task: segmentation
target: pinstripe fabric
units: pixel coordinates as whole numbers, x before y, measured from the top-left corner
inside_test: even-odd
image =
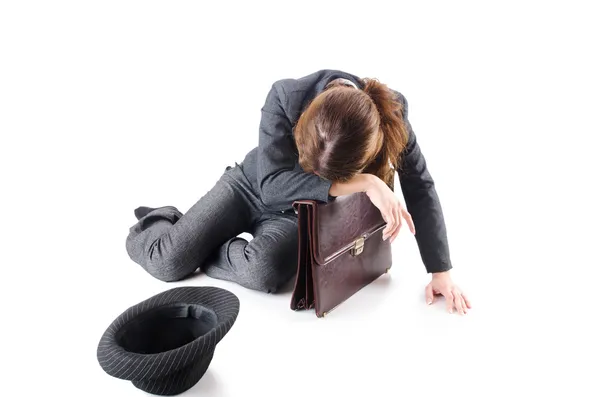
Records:
[[[126,240],[126,248],[130,258],[157,279],[168,282],[184,279],[199,268],[210,277],[234,282],[254,290],[274,293],[295,275],[297,260],[297,219],[293,210],[282,213],[267,209],[253,186],[244,174],[244,169],[256,168],[256,163],[246,159],[246,163],[227,168],[215,185],[184,214],[174,207],[166,206],[138,212],[143,206],[134,211],[139,221],[132,226]],[[250,242],[237,236],[246,231],[254,237]]]
[[[107,374],[120,379],[132,381],[135,386],[149,393],[161,395],[172,395],[181,393],[196,384],[208,368],[217,344],[233,326],[239,312],[239,300],[234,294],[224,289],[213,287],[179,287],[161,293],[129,308],[114,320],[104,333],[98,345],[97,358],[100,365]],[[209,332],[178,348],[154,354],[143,354],[126,351],[118,342],[116,336],[119,330],[139,315],[153,309],[176,303],[197,304],[213,310],[217,317],[217,324]]]

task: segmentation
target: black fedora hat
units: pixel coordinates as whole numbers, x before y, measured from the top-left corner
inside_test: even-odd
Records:
[[[224,289],[213,287],[180,287],[165,291],[129,308],[113,321],[103,334],[97,349],[97,358],[104,371],[111,376],[132,382],[134,386],[148,393],[162,395],[174,395],[184,392],[196,384],[205,373],[212,359],[216,346],[232,327],[239,312],[239,300],[234,294]]]

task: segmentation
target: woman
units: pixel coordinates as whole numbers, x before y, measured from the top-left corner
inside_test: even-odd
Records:
[[[436,293],[445,296],[449,313],[455,309],[463,315],[470,306],[469,301],[453,283],[449,273],[451,266],[443,214],[433,182],[407,117],[407,102],[403,95],[372,79],[362,79],[342,71],[322,70],[299,79],[286,79],[275,82],[266,98],[259,127],[259,145],[247,154],[242,163],[227,168],[215,186],[184,214],[170,206],[158,208],[140,207],[134,211],[138,221],[130,230],[126,246],[131,258],[153,276],[167,282],[182,279],[199,269],[211,277],[232,281],[251,289],[273,293],[295,275],[297,254],[297,220],[291,204],[296,200],[309,199],[326,202],[336,196],[365,192],[382,214],[387,224],[382,237],[393,242],[405,222],[416,238],[424,265],[433,278],[426,288],[426,303],[431,304]],[[397,170],[407,206],[406,210],[392,190],[394,174]],[[245,231],[254,237],[250,242],[237,236]]]

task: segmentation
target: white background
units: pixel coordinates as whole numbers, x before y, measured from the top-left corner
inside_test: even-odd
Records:
[[[106,376],[96,361],[96,346],[104,330],[123,310],[157,293],[179,285],[217,285],[233,291],[241,299],[241,312],[232,330],[220,344],[206,376],[185,395],[212,396],[399,396],[563,395],[598,396],[598,282],[599,272],[598,118],[600,78],[598,14],[591,1],[413,2],[304,2],[4,1],[0,6],[1,255],[2,305],[1,335],[2,395],[144,396],[128,382]],[[324,68],[339,69],[364,77],[375,77],[408,97],[411,121],[433,174],[445,211],[454,266],[453,277],[474,302],[473,310],[465,317],[445,313],[443,300],[428,308],[422,291],[428,280],[413,238],[405,229],[394,246],[394,269],[321,321],[312,312],[294,313],[289,308],[290,292],[270,297],[201,275],[173,285],[154,280],[126,256],[125,240],[136,206],[175,205],[184,212],[211,187],[226,166],[240,160],[257,143],[260,109],[273,80],[303,76]]]

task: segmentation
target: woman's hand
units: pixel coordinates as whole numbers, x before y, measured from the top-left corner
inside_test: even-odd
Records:
[[[432,281],[425,287],[425,293],[427,304],[432,304],[434,300],[434,295],[442,295],[445,297],[447,309],[449,313],[453,313],[453,308],[455,308],[459,314],[467,314],[467,309],[471,309],[471,303],[464,294],[453,282],[448,271],[444,272],[436,273],[432,273]]]
[[[384,241],[391,237],[390,242],[391,244],[399,234],[402,224],[402,219],[405,219],[410,229],[411,233],[415,234],[415,228],[411,216],[403,206],[396,194],[377,176],[370,174],[359,174],[347,182],[341,183],[337,182],[333,183],[330,192],[330,196],[339,196],[351,194],[358,192],[365,192],[372,202],[380,211],[387,225],[383,232]]]
[[[404,218],[412,234],[415,235],[415,228],[411,216],[403,206],[401,202],[394,192],[379,178],[375,177],[367,189],[366,192],[371,201],[380,211],[387,225],[383,232],[383,239],[386,240],[391,237],[390,243],[393,243],[399,233],[403,223]]]

